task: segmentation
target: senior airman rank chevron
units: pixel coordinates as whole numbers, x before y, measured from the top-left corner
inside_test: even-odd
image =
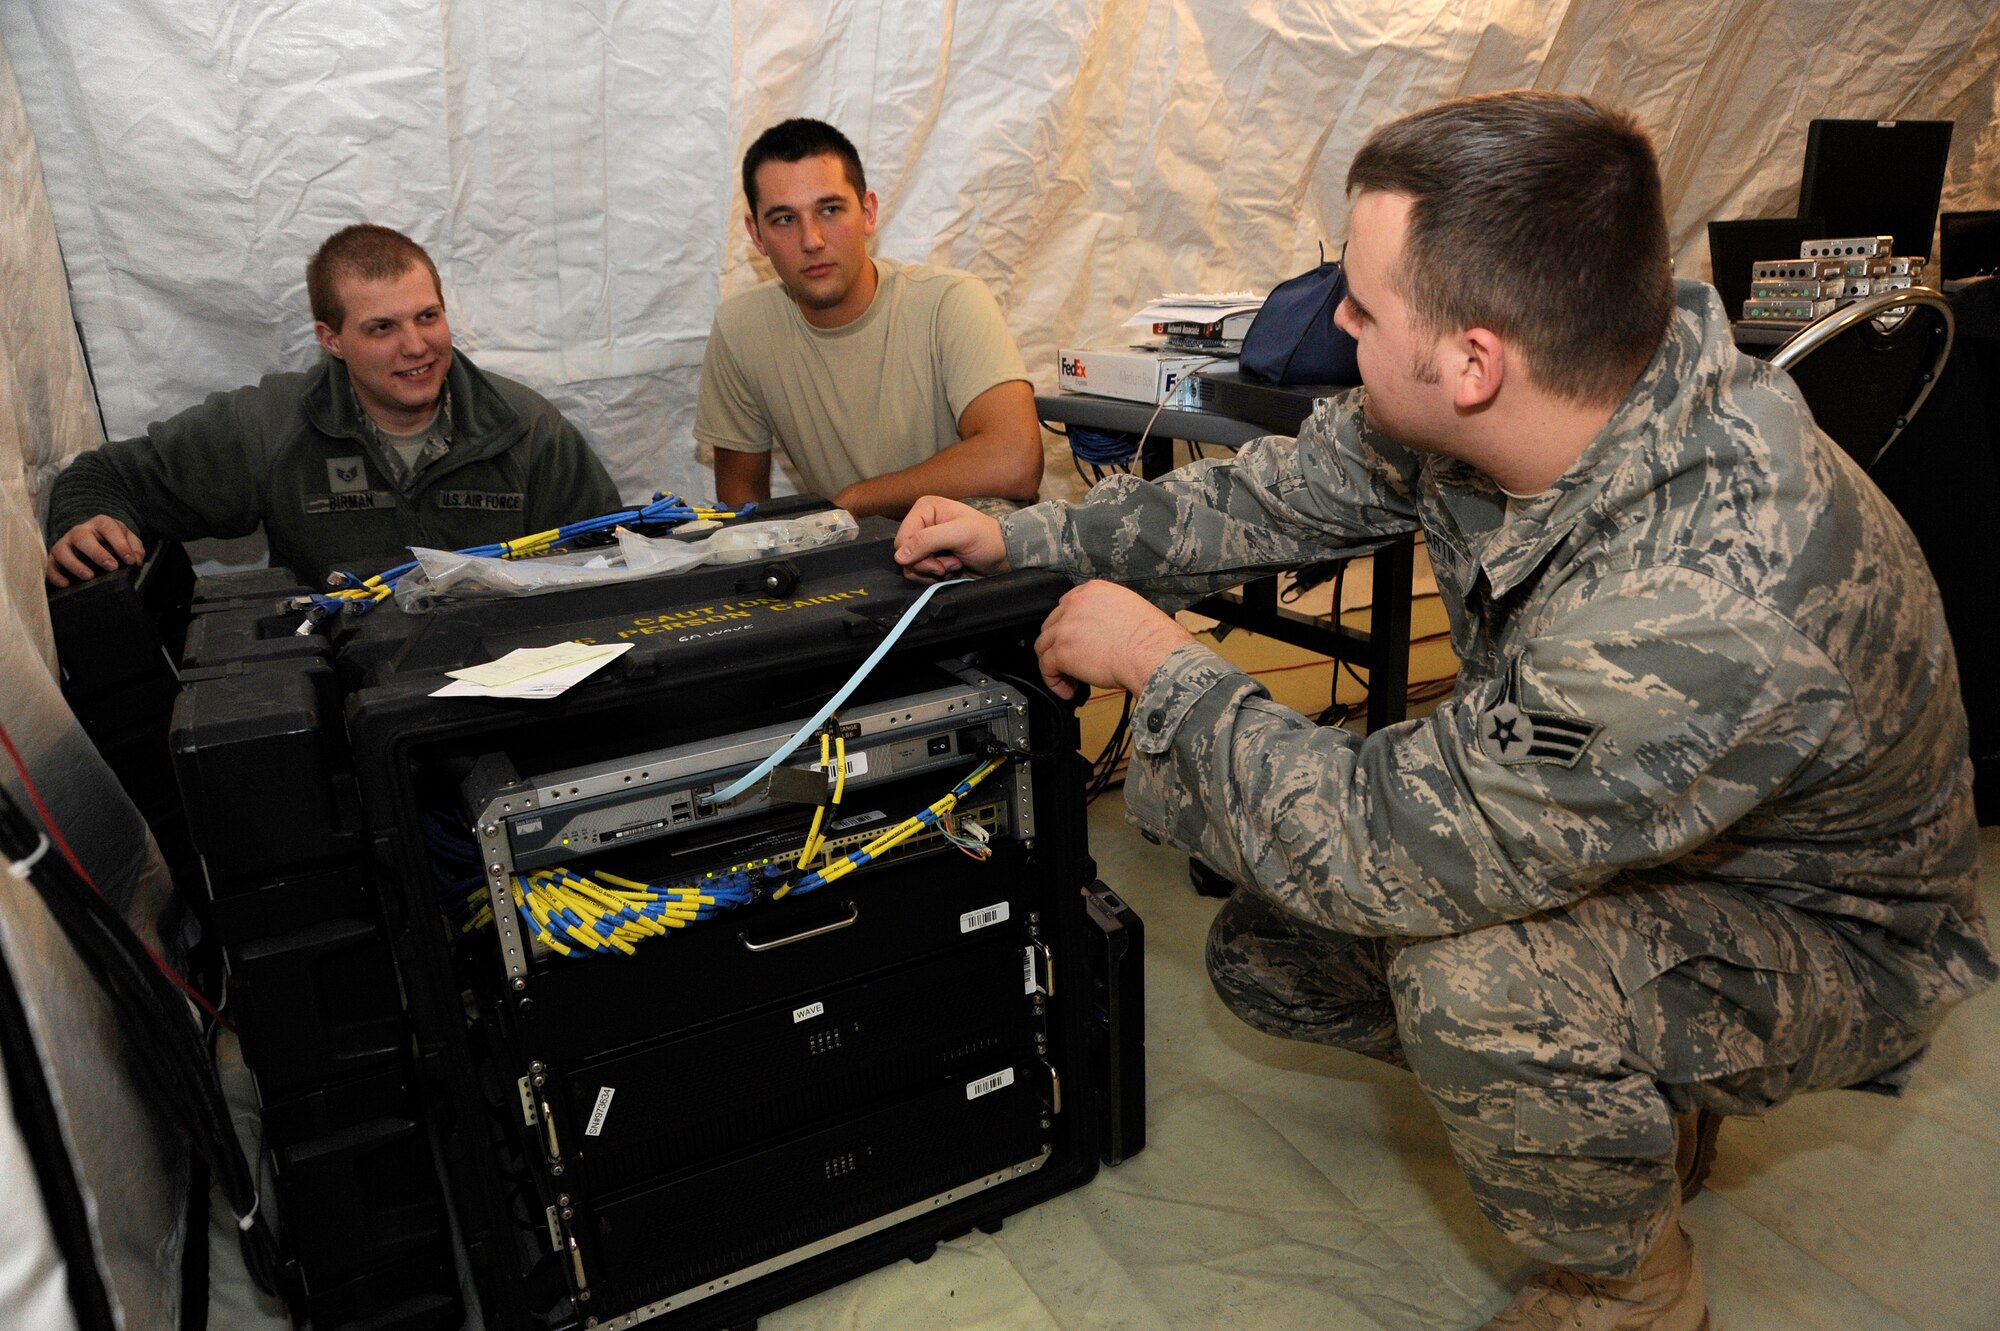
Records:
[[[1520,660],[1517,656],[1508,666],[1500,694],[1478,717],[1478,741],[1485,755],[1504,765],[1543,763],[1572,768],[1601,728],[1601,724],[1552,712],[1527,711],[1518,704]]]

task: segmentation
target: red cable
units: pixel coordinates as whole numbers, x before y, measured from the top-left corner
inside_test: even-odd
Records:
[[[23,782],[25,790],[46,827],[51,838],[75,872],[94,892],[98,890],[59,828],[55,820],[42,799],[4,725],[0,723],[0,739]]]
[[[0,740],[20,777],[26,792],[52,840],[80,880],[103,900],[103,895],[62,833],[56,820],[46,805],[4,725],[0,722]],[[196,989],[161,958],[135,933],[134,937],[158,970],[213,1019],[233,1032],[234,1025]]]

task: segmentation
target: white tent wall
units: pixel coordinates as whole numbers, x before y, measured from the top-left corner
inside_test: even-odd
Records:
[[[161,917],[169,889],[166,873],[142,821],[73,719],[60,694],[41,575],[42,545],[34,514],[42,461],[88,446],[100,437],[73,325],[35,144],[4,49],[0,51],[0,722],[52,813],[96,883],[159,951],[152,922]],[[185,1147],[160,1135],[131,1074],[114,1012],[33,889],[0,876],[0,944],[24,1002],[97,1236],[96,1265],[128,1328],[171,1327],[178,1319]],[[0,1186],[8,1200],[0,1226],[0,1325],[58,1329],[71,1323],[61,1255],[53,1245],[39,1187],[11,1116],[0,1110]],[[20,807],[29,805],[13,762],[0,757],[0,783]]]
[[[803,4],[439,3],[414,0],[292,0],[281,4],[20,0],[0,8],[0,33],[23,85],[107,428],[121,437],[218,389],[311,360],[302,260],[331,229],[365,217],[406,228],[439,258],[460,341],[483,363],[536,385],[579,422],[630,498],[664,487],[706,496],[713,486],[690,435],[701,350],[717,301],[761,276],[741,230],[736,165],[750,137],[787,114],[831,118],[856,139],[885,205],[878,252],[966,267],[993,284],[1034,375],[1050,381],[1055,346],[1113,336],[1134,302],[1165,289],[1268,287],[1345,234],[1344,170],[1367,131],[1392,116],[1456,93],[1528,85],[1585,92],[1631,104],[1660,137],[1680,271],[1705,274],[1704,220],[1792,211],[1807,121],[1817,115],[1957,119],[1946,206],[2000,203],[1995,101],[2000,21],[1988,0],[1942,0],[1856,12],[1829,0],[1695,0],[1674,6],[1633,0],[1278,3],[1267,0],[1077,0],[971,7],[940,0],[824,0]]]

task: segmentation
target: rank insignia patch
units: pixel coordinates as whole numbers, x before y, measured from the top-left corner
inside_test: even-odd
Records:
[[[356,456],[326,459],[329,489],[335,493],[349,493],[365,491],[369,488],[362,457]]]
[[[1500,694],[1477,718],[1477,740],[1484,754],[1495,761],[1507,765],[1543,763],[1572,768],[1601,729],[1601,724],[1558,713],[1527,710],[1519,705],[1519,661],[1517,657],[1508,667]]]

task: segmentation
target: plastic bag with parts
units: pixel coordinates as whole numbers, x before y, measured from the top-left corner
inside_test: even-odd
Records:
[[[393,599],[407,613],[425,613],[447,600],[528,596],[580,586],[594,586],[666,575],[707,564],[739,563],[778,557],[855,539],[859,525],[847,511],[832,509],[792,518],[731,524],[689,523],[667,537],[648,537],[621,527],[616,528],[617,545],[511,560],[411,547],[420,567],[399,579]]]

